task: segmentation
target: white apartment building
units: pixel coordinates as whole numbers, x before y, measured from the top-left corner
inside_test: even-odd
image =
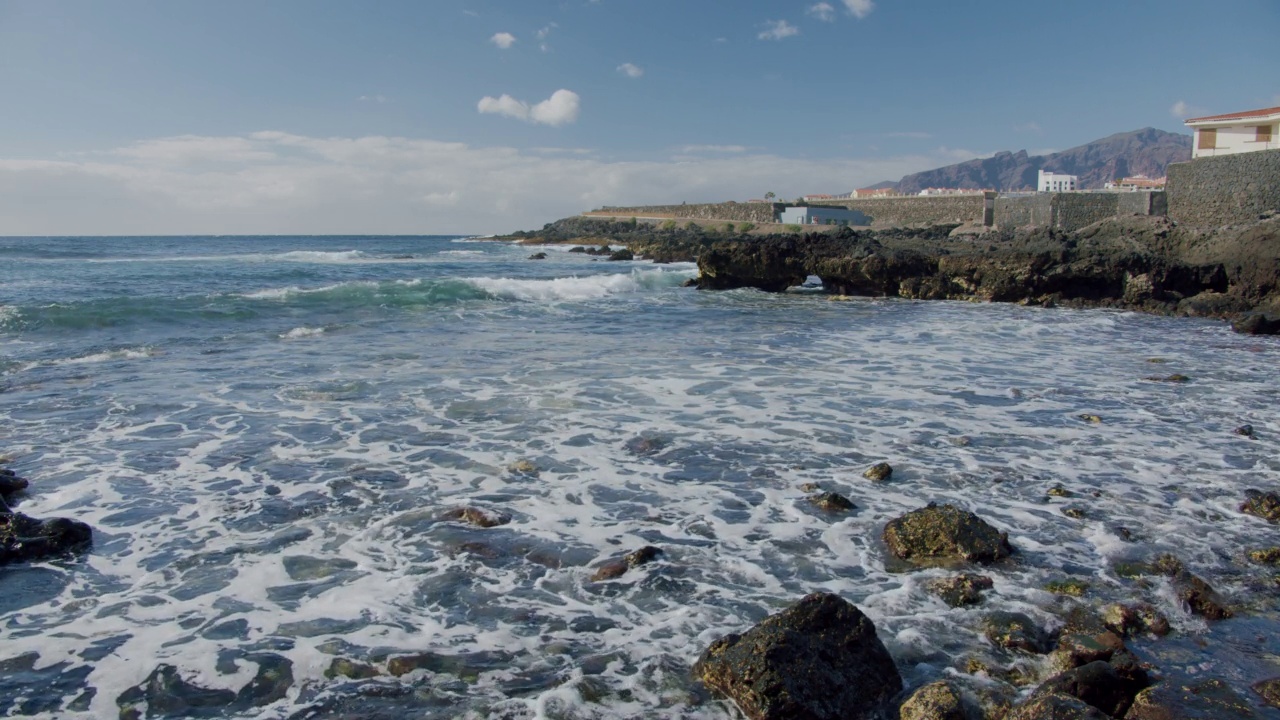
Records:
[[[1184,123],[1195,131],[1195,141],[1193,145],[1193,158],[1233,154],[1280,148],[1280,106],[1262,109],[1188,119]]]
[[[1038,176],[1038,186],[1037,188],[1039,192],[1064,192],[1075,191],[1077,188],[1077,176],[1056,173],[1040,170]]]

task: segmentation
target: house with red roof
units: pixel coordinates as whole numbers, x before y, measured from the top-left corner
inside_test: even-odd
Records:
[[[1280,149],[1280,106],[1262,109],[1186,119],[1185,124],[1196,132],[1192,158],[1196,158],[1276,149]]]

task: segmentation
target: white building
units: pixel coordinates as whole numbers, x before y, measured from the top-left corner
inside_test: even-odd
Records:
[[[1038,176],[1038,192],[1064,192],[1075,191],[1077,188],[1077,176],[1056,173],[1040,170]]]
[[[814,207],[792,206],[784,209],[777,220],[781,223],[803,225],[846,225],[863,226],[870,225],[871,220],[864,212],[838,207]]]
[[[1241,153],[1280,148],[1278,126],[1280,122],[1280,106],[1264,109],[1187,119],[1184,123],[1195,130],[1195,141],[1193,147],[1193,158]]]

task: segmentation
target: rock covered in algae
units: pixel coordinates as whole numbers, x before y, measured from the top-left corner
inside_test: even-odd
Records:
[[[1009,556],[1013,550],[1005,533],[999,531],[971,512],[961,510],[949,504],[940,506],[931,503],[926,507],[910,512],[888,523],[883,531],[883,538],[890,551],[898,558],[917,561],[938,560],[960,560],[983,563],[991,562]]]
[[[886,703],[902,689],[902,681],[892,658],[879,639],[873,624],[857,607],[831,593],[813,593],[787,609],[769,617],[745,633],[729,635],[712,643],[694,666],[694,676],[714,690],[732,699],[750,720],[867,720],[880,717]]]

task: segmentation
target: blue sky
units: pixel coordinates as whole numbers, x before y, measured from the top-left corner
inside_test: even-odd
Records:
[[[841,191],[1001,150],[1054,151],[1146,125],[1185,133],[1180,116],[1280,105],[1280,3],[1270,0],[1071,2],[896,0],[563,0],[382,0],[364,3],[305,0],[135,1],[0,0],[0,234],[505,232],[604,204],[698,201]]]

